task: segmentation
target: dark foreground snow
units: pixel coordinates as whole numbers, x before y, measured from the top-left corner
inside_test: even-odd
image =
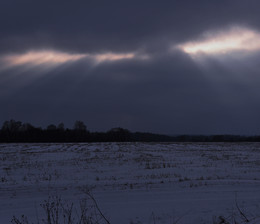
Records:
[[[249,216],[260,216],[260,143],[97,143],[85,144],[0,144],[0,223],[10,223],[13,216],[25,215],[33,222],[43,216],[43,210],[39,205],[51,195],[57,195],[69,202],[77,202],[86,196],[84,192],[88,189],[92,193],[104,214],[113,223],[120,224],[131,223],[172,223],[180,218],[180,224],[212,223],[213,216],[228,216],[237,212],[236,203]]]

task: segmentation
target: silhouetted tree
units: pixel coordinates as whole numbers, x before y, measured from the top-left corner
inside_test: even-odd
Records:
[[[19,131],[21,130],[22,122],[13,120],[12,118],[10,121],[6,121],[4,122],[2,127],[2,131],[6,131],[13,132]]]
[[[23,123],[20,129],[20,130],[24,132],[29,131],[35,129],[35,127],[29,123],[24,123],[24,125]]]
[[[47,126],[47,130],[50,131],[55,131],[57,129],[55,125],[53,124],[51,124]]]
[[[64,123],[60,123],[57,127],[58,130],[60,131],[64,131],[65,130]]]
[[[118,128],[113,128],[107,132],[107,134],[110,142],[111,141],[130,141],[131,139],[131,134],[129,130],[121,128],[122,127],[116,127]]]
[[[84,122],[80,121],[75,121],[74,126],[74,130],[79,131],[86,131],[87,129],[86,124],[85,126]]]

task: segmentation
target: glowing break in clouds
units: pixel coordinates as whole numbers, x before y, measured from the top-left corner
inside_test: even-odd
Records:
[[[225,31],[211,32],[207,32],[202,36],[202,40],[198,41],[193,41],[182,44],[177,46],[178,48],[187,53],[192,55],[201,54],[224,54],[231,53],[235,51],[248,51],[248,52],[260,50],[260,34],[256,31],[247,28],[239,27],[234,27]]]
[[[9,66],[17,66],[27,64],[38,65],[45,64],[52,65],[56,65],[69,62],[78,60],[86,56],[83,54],[70,54],[61,52],[53,51],[30,51],[22,54],[13,54],[4,56],[3,59]]]
[[[90,55],[92,54],[85,55],[93,59],[98,62],[109,61],[113,61],[125,59],[131,59],[135,57],[135,54],[133,53],[120,54],[110,53],[106,53],[102,54],[98,54]]]
[[[44,51],[30,51],[25,53],[19,54],[11,54],[2,56],[0,59],[5,63],[6,67],[11,67],[23,65],[38,66],[36,65],[52,66],[56,66],[64,63],[73,62],[84,58],[87,59],[93,60],[94,63],[100,63],[106,61],[115,61],[125,59],[129,59],[138,58],[142,59],[142,57],[137,55],[133,53],[125,53],[123,54],[117,53],[89,54],[90,53],[82,54],[72,54],[61,52],[51,50],[48,50]]]

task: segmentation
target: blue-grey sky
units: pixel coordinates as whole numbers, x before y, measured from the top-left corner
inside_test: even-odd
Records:
[[[48,124],[64,122],[66,127],[71,127],[75,120],[83,120],[90,131],[106,131],[111,128],[120,126],[133,131],[144,131],[168,134],[260,134],[260,16],[259,12],[260,2],[256,0],[225,0],[211,1],[207,0],[135,1],[103,1],[95,0],[69,1],[1,0],[0,8],[0,122],[13,119],[31,123],[36,126],[46,127]]]

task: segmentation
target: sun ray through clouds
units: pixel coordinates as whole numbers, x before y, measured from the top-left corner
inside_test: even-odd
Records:
[[[81,65],[80,64],[82,71],[85,75],[83,76],[78,76],[74,83],[80,83],[86,75],[89,67],[95,67],[104,62],[108,62],[108,63],[122,60],[143,59],[148,59],[145,56],[140,54],[131,52],[119,53],[112,52],[94,53],[74,53],[70,53],[54,50],[32,50],[22,53],[9,53],[0,55],[0,80],[3,85],[7,85],[8,83],[12,83],[12,91],[9,89],[4,92],[11,92],[13,93],[18,91],[26,86],[32,85],[39,80],[48,74],[53,74],[48,78],[53,78],[64,73],[65,74],[67,69],[72,66],[73,67],[72,63],[82,60]],[[73,85],[71,82],[71,88]],[[56,72],[52,71],[56,70]]]
[[[39,65],[45,64],[46,65],[58,65],[60,64],[78,60],[81,59],[87,55],[83,54],[70,54],[61,52],[46,50],[48,51],[31,51],[21,54],[10,54],[3,57],[3,61],[8,65],[11,67],[13,66],[17,66],[26,64]]]
[[[88,59],[92,60],[96,64],[98,64],[106,61],[109,62],[127,59],[132,59],[136,58],[143,59],[143,56],[138,56],[134,53],[130,52],[124,53],[114,53],[110,52],[100,53],[95,53],[73,54],[62,52],[51,50],[46,50],[42,51],[32,50],[34,51],[29,51],[25,53],[15,54],[9,54],[1,56],[0,59],[4,65],[5,68],[9,68],[17,66],[21,66],[25,65],[30,66],[35,66],[54,67],[63,64],[71,62],[75,62],[82,59]]]
[[[237,52],[243,52],[248,53],[260,50],[260,33],[252,29],[241,27],[236,26],[231,28],[227,30],[219,31],[213,31],[207,32],[203,34],[201,39],[199,40],[187,42],[179,45],[177,47],[186,53],[193,56],[203,55],[220,55],[232,53]]]

